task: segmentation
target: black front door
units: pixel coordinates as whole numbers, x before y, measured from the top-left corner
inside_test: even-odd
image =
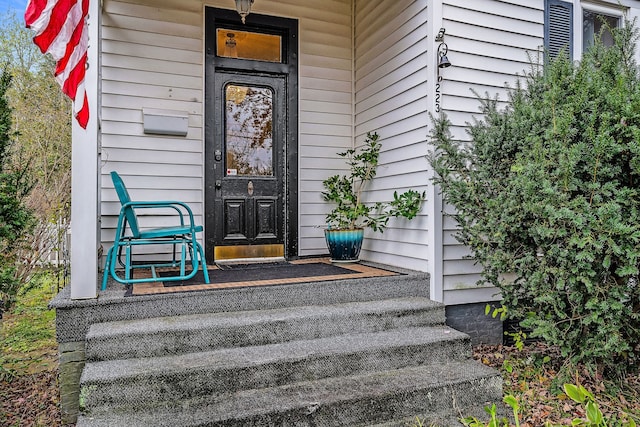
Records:
[[[292,258],[298,256],[298,116],[298,23],[294,20],[251,13],[243,24],[235,10],[205,7],[205,165],[205,250],[208,261],[233,258],[280,257]]]
[[[212,170],[214,182],[214,258],[241,258],[261,256],[284,256],[285,203],[283,195],[285,191],[285,164],[286,130],[285,87],[283,77],[258,75],[245,73],[217,72],[215,78],[215,128],[213,144],[213,164],[208,166]]]

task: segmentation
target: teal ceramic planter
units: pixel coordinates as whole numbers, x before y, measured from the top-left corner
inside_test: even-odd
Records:
[[[325,237],[327,245],[332,261],[337,262],[354,262],[358,261],[364,235],[364,230],[362,229],[343,230],[339,229],[325,229]]]

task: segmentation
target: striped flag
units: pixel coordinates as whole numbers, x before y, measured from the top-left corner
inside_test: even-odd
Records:
[[[34,43],[38,46],[43,53],[50,53],[57,62],[55,73],[56,78],[64,93],[74,101],[74,115],[80,126],[86,129],[89,117],[88,103],[85,88],[85,76],[88,42],[87,19],[89,0],[29,0],[25,13],[25,22],[27,27],[35,31]]]

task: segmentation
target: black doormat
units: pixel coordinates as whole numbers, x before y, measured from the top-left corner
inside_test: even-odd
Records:
[[[315,263],[305,263],[301,264],[283,263],[251,264],[251,268],[239,268],[239,266],[234,266],[234,268],[222,270],[217,268],[213,269],[208,269],[209,278],[211,283],[230,283],[285,279],[304,277],[309,277],[328,276],[354,273],[352,270],[335,265],[321,262]],[[202,271],[198,271],[193,278],[185,281],[167,281],[163,282],[165,287],[170,287],[201,284],[205,283]],[[175,275],[170,272],[161,272],[160,277],[169,277]]]

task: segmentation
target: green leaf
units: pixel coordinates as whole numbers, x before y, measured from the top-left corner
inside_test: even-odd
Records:
[[[596,426],[600,426],[603,421],[603,414],[599,409],[596,403],[592,401],[588,401],[585,406],[587,417],[590,422]]]
[[[573,400],[578,403],[583,403],[585,400],[585,394],[578,387],[574,385],[569,383],[565,383],[564,386],[564,390],[567,395],[568,396]]]
[[[519,404],[517,399],[512,395],[508,395],[504,397],[503,401],[512,408],[515,409],[519,409]]]

